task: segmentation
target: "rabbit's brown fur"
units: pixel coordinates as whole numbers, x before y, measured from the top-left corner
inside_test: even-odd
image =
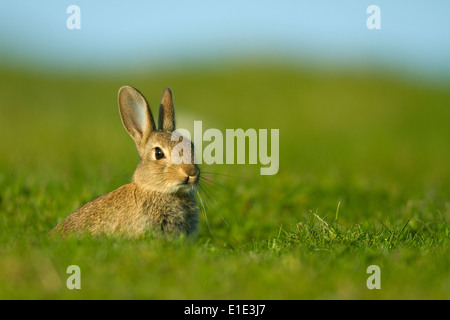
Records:
[[[175,128],[173,101],[171,91],[166,87],[161,100],[159,122],[160,130],[156,130],[152,114],[144,97],[134,88],[126,86],[119,89],[119,108],[124,126],[135,141],[141,159],[133,176],[133,182],[125,185],[109,193],[103,195],[89,202],[68,216],[52,230],[51,234],[66,235],[76,233],[81,233],[134,236],[150,232],[155,235],[174,235],[195,233],[198,222],[198,208],[194,194],[200,173],[198,166],[194,164],[193,149],[192,144],[183,138],[182,142],[187,142],[191,152],[191,157],[188,163],[173,163],[171,152],[180,141],[173,141],[172,133]],[[158,159],[156,148],[164,154],[164,158]]]

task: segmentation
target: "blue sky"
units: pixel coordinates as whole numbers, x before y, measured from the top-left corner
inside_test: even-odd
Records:
[[[202,62],[231,58],[265,57],[269,56],[301,61],[309,59],[321,63],[369,64],[378,63],[427,73],[450,74],[450,1],[443,0],[423,1],[364,1],[358,0],[274,1],[135,1],[52,1],[44,0],[36,1],[2,1],[0,8],[0,54],[3,64],[27,65],[36,68],[56,68],[66,70],[81,68],[101,70],[116,69],[137,69],[143,65],[160,65],[190,61]],[[81,30],[70,30],[66,27],[67,7],[73,3],[81,8]],[[367,15],[366,10],[373,3],[381,8],[381,30],[369,30],[366,26]]]

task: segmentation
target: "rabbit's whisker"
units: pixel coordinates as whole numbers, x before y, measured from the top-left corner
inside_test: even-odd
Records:
[[[197,190],[197,194],[200,200],[201,205],[203,208],[203,213],[205,220],[206,223],[209,231],[212,237],[216,240],[217,240],[214,235],[211,229],[208,219],[204,203],[200,193]]]
[[[228,227],[230,227],[228,223],[218,209],[214,201],[214,200],[210,194],[211,193],[213,193],[213,189],[208,191],[205,185],[199,184],[199,187],[202,192],[204,192],[207,198],[210,202],[214,208],[217,213],[227,226]],[[209,206],[208,207],[209,209]]]

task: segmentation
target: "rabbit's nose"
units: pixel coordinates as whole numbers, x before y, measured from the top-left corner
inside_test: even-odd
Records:
[[[198,176],[199,172],[199,169],[194,165],[186,165],[182,167],[181,170],[185,175],[191,177]]]

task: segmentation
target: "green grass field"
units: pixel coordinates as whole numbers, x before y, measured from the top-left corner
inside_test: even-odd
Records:
[[[311,72],[279,65],[256,66],[230,65],[231,67],[163,73],[147,76],[68,76],[29,74],[4,69],[0,71],[0,298],[5,299],[316,299],[450,299],[450,256],[448,247],[450,210],[450,89],[415,84],[368,73]],[[174,93],[178,125],[188,127],[195,120],[203,120],[203,128],[280,129],[280,170],[275,176],[260,176],[260,165],[216,165],[203,167],[204,175],[212,182],[203,184],[200,195],[204,201],[197,240],[179,239],[170,242],[148,238],[136,239],[48,239],[46,234],[60,220],[89,200],[129,182],[138,160],[135,145],[122,126],[117,107],[117,91],[124,83],[136,87],[147,97],[155,113],[163,87],[170,86]],[[81,270],[81,290],[69,290],[66,286],[68,265],[78,265]],[[366,268],[377,264],[381,271],[381,289],[368,290]]]

